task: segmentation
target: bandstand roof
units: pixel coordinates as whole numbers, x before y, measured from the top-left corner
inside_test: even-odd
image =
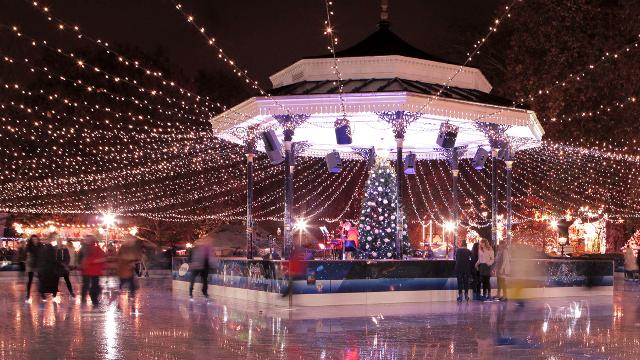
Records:
[[[414,152],[420,158],[440,158],[444,155],[436,140],[441,123],[446,122],[459,126],[456,146],[466,146],[467,150],[463,157],[473,156],[478,146],[489,147],[489,140],[479,125],[485,123],[503,125],[516,150],[536,146],[544,132],[534,112],[525,108],[513,106],[513,101],[491,94],[491,85],[479,69],[447,63],[408,44],[391,32],[387,24],[382,24],[372,35],[354,46],[336,53],[339,70],[342,76],[343,93],[339,93],[333,56],[304,58],[269,77],[274,87],[269,96],[255,96],[211,119],[214,131],[219,137],[239,144],[243,143],[242,130],[255,125],[258,129],[280,128],[273,115],[307,114],[309,118],[295,129],[294,142],[306,143],[302,155],[321,157],[334,150],[340,152],[343,158],[359,158],[357,148],[381,148],[393,153],[396,145],[391,125],[380,119],[377,112],[404,111],[422,114],[407,129],[404,141],[405,152]],[[353,145],[336,145],[334,126],[335,119],[343,116],[342,105],[350,122],[353,136]],[[439,91],[444,83],[448,85],[446,89]],[[282,131],[276,131],[282,142]],[[258,149],[262,151],[262,144],[258,141]]]

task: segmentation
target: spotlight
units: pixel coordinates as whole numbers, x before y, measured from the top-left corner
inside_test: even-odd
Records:
[[[342,162],[340,156],[338,152],[334,150],[335,151],[333,151],[326,155],[325,160],[327,167],[328,171],[331,173],[338,173],[341,171],[342,167]]]
[[[261,137],[264,143],[265,150],[269,159],[273,165],[281,164],[284,160],[284,157],[282,153],[281,145],[276,135],[274,130],[269,130],[261,133]]]
[[[405,157],[404,162],[404,173],[407,174],[411,174],[411,175],[415,174],[415,172],[416,154],[410,153]]]
[[[437,140],[437,144],[441,147],[448,149],[451,149],[455,147],[455,143],[457,138],[459,127],[451,124],[447,122],[441,124]]]
[[[102,215],[102,219],[101,220],[103,224],[104,225],[108,227],[115,225],[116,219],[115,215],[111,213],[106,213]]]
[[[335,121],[334,125],[335,127],[336,141],[338,145],[347,145],[352,143],[352,135],[349,120],[345,118],[340,118]]]
[[[451,221],[448,221],[444,223],[444,227],[445,231],[449,232],[453,231],[456,227],[456,225],[455,223]]]
[[[472,161],[472,165],[474,169],[480,171],[484,169],[485,163],[487,159],[489,156],[489,152],[483,148],[479,147],[476,152],[474,157]]]

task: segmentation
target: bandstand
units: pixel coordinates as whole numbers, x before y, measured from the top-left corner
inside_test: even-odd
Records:
[[[377,153],[389,154],[390,160],[394,160],[396,173],[401,174],[408,165],[406,155],[412,155],[415,160],[447,159],[451,169],[451,219],[458,225],[458,160],[471,157],[478,166],[492,166],[492,241],[496,242],[497,199],[495,161],[504,161],[506,167],[507,241],[511,241],[511,170],[515,152],[539,145],[544,132],[533,111],[517,106],[514,101],[491,94],[492,86],[479,69],[448,62],[424,52],[405,42],[392,32],[387,17],[383,16],[376,31],[352,47],[324,56],[304,58],[269,77],[274,87],[270,93],[248,99],[211,120],[214,132],[220,138],[247,147],[247,259],[221,260],[218,272],[210,278],[216,294],[276,304],[303,305],[322,305],[451,300],[455,299],[456,280],[451,260],[424,261],[402,260],[400,241],[404,231],[401,223],[397,224],[395,235],[396,248],[395,260],[304,261],[304,273],[293,276],[286,275],[286,261],[252,260],[253,161],[257,152],[267,152],[274,166],[284,166],[284,258],[288,258],[294,249],[293,232],[293,171],[296,156],[348,159],[370,160]],[[610,261],[547,260],[534,260],[539,271],[527,278],[526,287],[532,296],[562,296],[581,293],[588,276],[596,276],[598,281],[588,281],[599,289],[591,294],[612,294],[613,267]],[[180,290],[186,286],[188,265],[179,259],[174,265],[174,282]],[[397,175],[396,192],[398,199],[402,199],[403,177]],[[287,301],[279,295],[286,290],[290,295]],[[402,213],[402,201],[398,201],[398,214]],[[454,246],[458,242],[454,231]]]

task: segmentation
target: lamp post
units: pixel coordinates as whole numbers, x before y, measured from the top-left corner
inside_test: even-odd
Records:
[[[302,218],[298,218],[295,225],[299,232],[299,243],[298,245],[300,249],[302,246],[302,234],[304,230],[305,232],[307,225],[306,220]]]
[[[567,244],[568,243],[568,239],[565,237],[559,237],[558,240],[558,244],[560,245],[561,249],[561,257],[564,257],[564,248]]]

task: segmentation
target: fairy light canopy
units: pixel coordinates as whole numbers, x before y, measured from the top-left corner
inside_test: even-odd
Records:
[[[438,130],[444,121],[459,127],[456,146],[468,148],[461,157],[472,157],[478,146],[489,147],[487,132],[482,130],[482,124],[499,124],[516,150],[537,146],[542,138],[544,131],[534,112],[523,107],[513,106],[517,102],[491,94],[491,85],[479,69],[454,64],[424,52],[405,42],[391,31],[386,7],[377,30],[358,44],[335,53],[336,61],[333,54],[303,59],[270,76],[274,89],[266,96],[253,97],[211,119],[216,136],[235,143],[244,143],[244,128],[264,129],[280,128],[277,115],[305,114],[305,121],[296,126],[294,141],[308,143],[302,155],[321,157],[336,149],[345,158],[358,158],[356,148],[386,148],[393,154],[396,144],[392,124],[384,120],[380,113],[402,111],[416,114],[417,118],[407,125],[404,137],[404,151],[414,152],[419,158],[439,158],[444,155],[436,142]],[[353,141],[350,145],[337,145],[334,124],[345,112],[350,123]],[[341,81],[336,75],[336,66],[339,70]],[[283,141],[282,131],[275,131]]]

